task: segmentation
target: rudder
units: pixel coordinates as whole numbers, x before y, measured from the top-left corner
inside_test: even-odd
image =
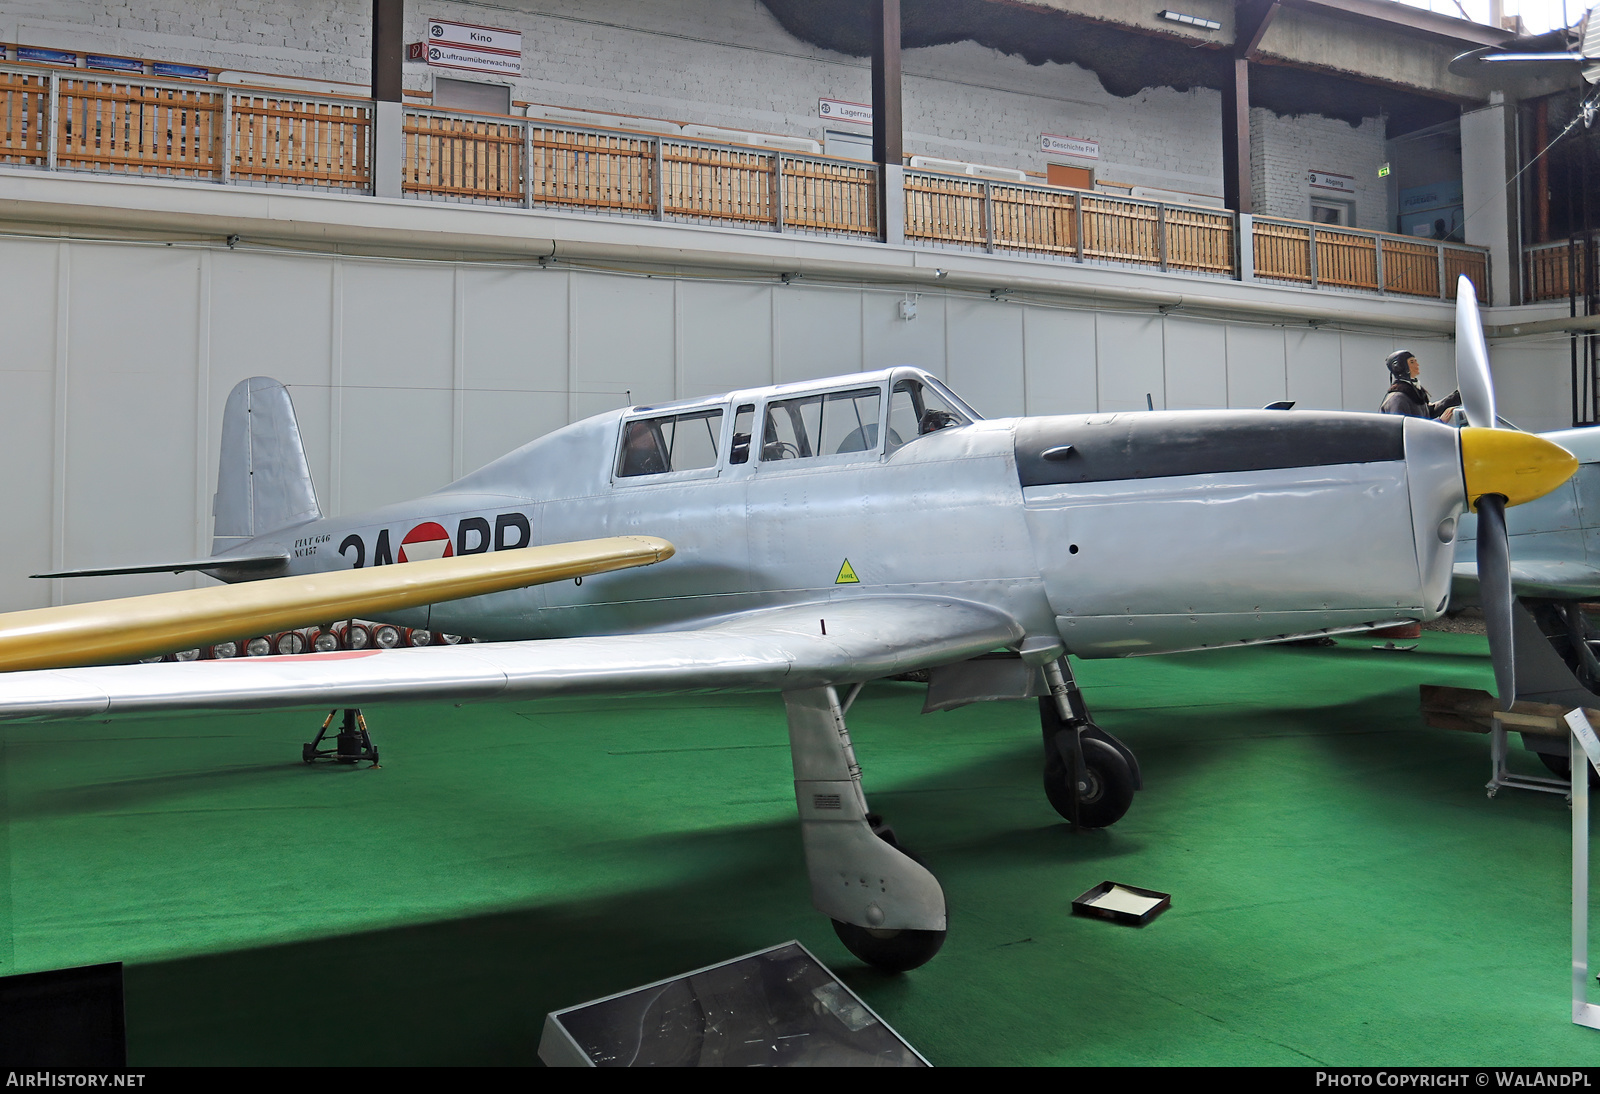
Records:
[[[268,377],[252,377],[237,384],[230,393],[224,410],[217,488],[213,503],[214,525],[213,556],[266,533],[322,517],[290,396],[282,384]]]

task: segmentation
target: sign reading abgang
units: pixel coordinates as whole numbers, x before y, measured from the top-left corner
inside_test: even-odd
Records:
[[[1312,169],[1308,173],[1309,187],[1348,193],[1355,193],[1355,180],[1353,176]]]
[[[439,20],[429,20],[427,29],[426,58],[429,66],[513,76],[521,76],[521,32]]]

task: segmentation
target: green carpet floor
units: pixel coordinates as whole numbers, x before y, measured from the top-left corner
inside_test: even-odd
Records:
[[[287,714],[4,729],[0,742],[0,974],[124,960],[132,1064],[532,1063],[545,1012],[798,937],[936,1064],[1590,1065],[1600,1063],[1600,1034],[1569,1024],[1569,811],[1561,797],[1511,790],[1487,800],[1488,738],[1423,728],[1417,713],[1417,683],[1492,687],[1482,638],[1428,633],[1416,654],[1379,653],[1356,639],[1326,649],[1270,648],[1080,665],[1094,712],[1140,754],[1146,786],[1123,823],[1084,834],[1061,823],[1042,798],[1037,713],[1031,704],[989,704],[923,717],[918,685],[869,686],[850,713],[869,798],[940,877],[951,905],[951,936],[938,959],[906,976],[884,976],[853,961],[809,904],[794,809],[781,700],[772,696],[369,710],[385,763],[381,770],[302,766],[298,751],[320,718]],[[1142,931],[1069,916],[1071,898],[1106,879],[1172,892],[1173,908]]]

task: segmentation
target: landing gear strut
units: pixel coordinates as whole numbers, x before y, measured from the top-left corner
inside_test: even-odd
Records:
[[[943,944],[948,924],[943,891],[929,870],[900,848],[894,834],[878,815],[869,813],[839,697],[832,687],[799,689],[785,693],[797,802],[814,907],[831,918],[840,940],[859,960],[894,973],[918,967],[932,958]]]
[[[339,709],[331,709],[314,741],[302,746],[302,760],[308,764],[324,759],[343,764],[353,764],[369,760],[374,768],[379,767],[379,751],[373,746],[364,717],[359,709],[344,709],[342,725],[335,737],[335,747],[330,749],[320,748]]]
[[[1135,791],[1143,787],[1137,759],[1125,744],[1093,723],[1064,656],[1042,667],[1052,694],[1039,698],[1045,757],[1044,786],[1048,801],[1062,817],[1080,828],[1104,828],[1118,821],[1130,808]]]

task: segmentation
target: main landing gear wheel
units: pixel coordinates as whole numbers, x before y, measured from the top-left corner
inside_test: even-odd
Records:
[[[885,972],[898,973],[914,969],[928,962],[939,952],[946,938],[947,931],[919,930],[879,930],[831,920],[835,933],[848,950],[860,960]]]
[[[1077,781],[1077,826],[1084,828],[1105,828],[1121,819],[1131,806],[1136,788],[1133,773],[1125,758],[1108,743],[1085,734],[1082,739],[1084,769]],[[1062,752],[1070,749],[1070,740],[1058,740],[1073,731],[1069,729],[1057,733],[1057,740],[1048,741],[1043,787],[1051,806],[1065,819],[1073,821],[1073,788],[1069,762],[1063,758]]]
[[[860,960],[885,972],[900,973],[916,968],[930,961],[941,949],[947,935],[946,930],[875,929],[831,919],[834,931],[846,948]],[[876,836],[921,865],[925,865],[919,856],[900,846],[892,830],[878,814],[868,813],[867,820]]]

